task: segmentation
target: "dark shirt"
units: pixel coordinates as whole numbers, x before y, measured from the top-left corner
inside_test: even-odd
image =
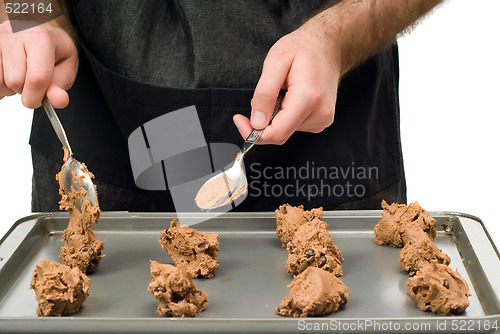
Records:
[[[331,1],[245,1],[211,1],[189,0],[161,1],[132,1],[114,0],[90,2],[70,0],[71,15],[80,39],[80,67],[74,87],[70,91],[70,106],[59,113],[77,159],[85,162],[98,180],[131,191],[130,202],[134,193],[151,196],[151,205],[140,207],[140,211],[174,211],[167,192],[140,190],[135,184],[131,169],[127,141],[131,133],[145,123],[169,112],[191,105],[196,106],[207,143],[229,143],[240,146],[242,141],[231,119],[236,112],[250,117],[250,100],[262,69],[262,64],[270,47],[281,37],[293,31]],[[245,158],[250,193],[237,210],[272,210],[285,202],[332,208],[355,208],[376,209],[381,198],[402,202],[406,201],[403,163],[399,131],[398,70],[397,46],[393,46],[377,54],[343,77],[339,87],[334,124],[319,134],[295,133],[284,146],[267,145],[256,148]],[[60,145],[43,112],[35,112],[30,144],[55,162],[62,159]],[[264,184],[270,191],[274,185],[293,190],[292,195],[271,193],[263,197]],[[304,193],[304,186],[326,191],[313,195]],[[293,173],[281,177],[280,170],[306,171],[308,175]],[[119,206],[110,202],[106,210],[127,207],[126,202]],[[264,168],[272,174],[270,178],[262,179]],[[358,192],[356,196],[349,195],[356,185]],[[317,173],[327,173],[319,178]]]

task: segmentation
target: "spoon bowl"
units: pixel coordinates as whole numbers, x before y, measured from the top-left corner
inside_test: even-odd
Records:
[[[241,157],[236,159],[230,168],[214,176],[205,182],[198,192],[195,201],[198,207],[203,210],[209,210],[230,204],[237,198],[247,192],[247,179],[243,169],[242,162],[243,158]]]
[[[203,210],[211,210],[234,202],[234,200],[247,192],[248,183],[243,166],[243,159],[246,154],[256,143],[264,131],[264,129],[253,129],[243,144],[241,150],[239,151],[231,168],[220,173],[209,179],[200,189],[195,197],[195,201],[198,207]],[[281,104],[287,91],[282,91],[279,95],[272,115],[269,122],[273,120],[275,116],[281,109]]]
[[[78,161],[72,157],[73,153],[67,139],[65,131],[51,103],[45,95],[42,101],[42,105],[57,136],[63,146],[68,151],[64,153],[68,158],[65,163],[63,169],[63,181],[65,194],[68,195],[72,192],[72,187],[76,192],[84,194],[81,198],[77,196],[74,203],[76,208],[81,211],[82,202],[88,199],[93,206],[97,206],[97,194],[93,183],[86,167]]]
[[[81,211],[81,206],[84,201],[87,200],[93,205],[91,206],[97,206],[97,196],[95,188],[90,176],[86,171],[85,173],[86,168],[77,160],[72,157],[70,157],[65,164],[63,171],[63,181],[65,194],[68,195],[71,193],[71,187],[77,192],[82,193],[81,190],[84,189],[84,195],[80,197],[75,197],[75,206]]]

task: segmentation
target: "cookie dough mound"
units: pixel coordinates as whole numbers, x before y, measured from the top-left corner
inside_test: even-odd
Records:
[[[70,315],[76,313],[80,310],[82,304],[89,294],[89,290],[90,286],[88,277],[77,267],[73,268],[53,261],[42,260],[37,263],[33,273],[30,288],[34,290],[38,303],[37,314],[40,316],[55,316]]]
[[[59,257],[61,262],[73,268],[76,267],[88,274],[94,272],[99,265],[101,260],[105,256],[102,254],[103,246],[103,242],[99,240],[95,234],[90,228],[91,224],[97,223],[100,211],[98,207],[94,207],[86,200],[82,206],[82,215],[75,207],[70,214],[70,221],[68,227],[64,232],[63,237],[65,244],[61,249]]]
[[[441,315],[453,315],[461,313],[465,311],[469,304],[468,297],[470,295],[467,283],[459,274],[458,271],[454,272],[447,266],[443,264],[432,263],[424,266],[412,277],[407,280],[407,294],[412,300],[416,302],[419,308],[424,311],[428,310]]]
[[[289,295],[284,299],[276,311],[278,315],[297,317],[321,316],[336,312],[346,304],[349,298],[348,287],[343,284],[336,276],[324,270],[314,267],[310,267],[294,278],[296,279],[289,285],[290,291]]]
[[[413,231],[409,241],[405,244],[400,253],[400,265],[403,270],[408,272],[412,275],[413,274],[426,264],[433,262],[448,265],[451,260],[449,256],[436,246],[426,233],[421,230],[419,231]]]
[[[436,237],[437,233],[436,226],[436,220],[430,216],[428,212],[419,205],[418,200],[408,205],[407,215],[402,217],[406,220],[408,216],[408,220],[411,220],[411,222],[408,226],[418,225],[429,237],[432,241]]]
[[[91,229],[93,225],[98,223],[101,211],[98,204],[94,207],[88,200],[82,201],[86,191],[82,188],[80,192],[73,190],[66,195],[63,179],[63,172],[67,165],[63,165],[61,171],[57,174],[56,178],[59,182],[59,193],[61,196],[60,209],[68,211],[70,215],[70,219],[67,229],[65,229],[63,237],[65,244],[61,249],[59,257],[62,262],[71,267],[77,267],[85,273],[91,273],[95,271],[104,255],[102,254],[103,244]],[[83,167],[82,171],[89,174],[93,179],[93,174],[89,172],[85,164],[82,163]],[[65,148],[65,154],[64,161],[66,162],[69,157],[69,153]],[[79,210],[75,205],[75,201],[83,202]],[[82,183],[82,179],[75,181]]]
[[[342,276],[341,260],[343,260],[342,253],[334,244],[331,236],[329,232],[327,223],[316,218],[311,221],[305,223],[297,229],[291,241],[287,245],[287,250],[289,254],[286,265],[287,272],[297,275],[309,267],[317,267],[332,273],[337,276]]]
[[[219,265],[216,259],[219,248],[218,235],[215,233],[200,233],[194,229],[184,225],[180,225],[174,218],[169,225],[171,227],[161,232],[161,238],[159,242],[163,249],[169,253],[174,263],[178,266],[182,264],[186,265],[187,270],[193,278],[201,277],[212,278]]]
[[[187,271],[185,266],[181,265],[177,267],[167,264],[161,264],[155,261],[151,261],[150,269],[151,271],[151,276],[147,291],[153,294],[154,298],[160,301],[155,314],[176,317],[193,317],[202,311],[206,306],[208,302],[207,295],[203,290],[197,290],[191,275]]]
[[[301,225],[316,218],[321,219],[323,215],[323,207],[315,208],[309,211],[305,211],[302,205],[297,207],[291,206],[288,204],[284,204],[279,207],[276,211],[276,215],[277,227],[276,232],[278,237],[282,242],[282,246],[285,248],[292,239],[295,232]]]
[[[403,247],[405,243],[404,235],[407,230],[418,228],[422,229],[432,241],[436,235],[436,223],[435,219],[431,218],[427,211],[420,207],[417,201],[407,206],[403,204],[394,203],[389,206],[384,199],[381,204],[383,209],[382,218],[375,227],[375,241],[380,245],[387,245],[395,247]]]

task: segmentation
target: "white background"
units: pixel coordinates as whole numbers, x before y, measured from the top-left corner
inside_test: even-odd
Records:
[[[400,83],[402,138],[408,188],[408,201],[418,200],[426,210],[449,210],[474,214],[483,220],[496,241],[500,245],[500,222],[497,214],[500,209],[498,193],[500,186],[499,170],[500,116],[500,57],[499,42],[500,24],[498,18],[500,4],[499,0],[452,0],[437,9],[410,33],[399,39],[401,79]],[[2,177],[0,193],[0,239],[16,220],[30,213],[32,167],[28,142],[32,111],[21,106],[19,97],[11,97],[0,101],[0,173]]]

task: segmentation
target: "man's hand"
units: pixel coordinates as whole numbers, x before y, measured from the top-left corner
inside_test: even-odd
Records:
[[[283,37],[275,43],[269,52],[264,62],[262,74],[258,83],[251,103],[252,107],[251,121],[242,115],[235,115],[233,119],[242,137],[246,138],[253,129],[261,129],[267,126],[275,106],[281,88],[288,89],[282,104],[282,109],[275,117],[271,125],[267,127],[258,142],[260,144],[284,144],[295,131],[318,133],[322,131],[333,123],[335,108],[337,87],[340,76],[340,54],[335,51],[332,40],[325,40],[318,32],[316,21],[311,20],[297,30]]]
[[[384,48],[395,42],[397,34],[405,30],[443,0],[413,0],[403,1],[381,0],[342,0],[313,17],[297,30],[281,38],[270,50],[265,60],[261,77],[256,87],[252,103],[251,121],[241,115],[235,115],[233,119],[242,137],[246,138],[253,128],[261,129],[268,125],[281,87],[288,90],[282,105],[283,109],[276,116],[272,123],[266,129],[259,140],[258,144],[283,144],[295,131],[320,132],[333,123],[337,88],[341,76],[361,62]]]
[[[66,91],[72,86],[75,79],[78,65],[77,49],[73,40],[68,33],[52,22],[47,23],[19,32],[13,33],[9,21],[0,24],[0,99],[17,93],[22,95],[22,104],[28,108],[39,108],[45,93],[55,108],[65,108],[70,101]]]

